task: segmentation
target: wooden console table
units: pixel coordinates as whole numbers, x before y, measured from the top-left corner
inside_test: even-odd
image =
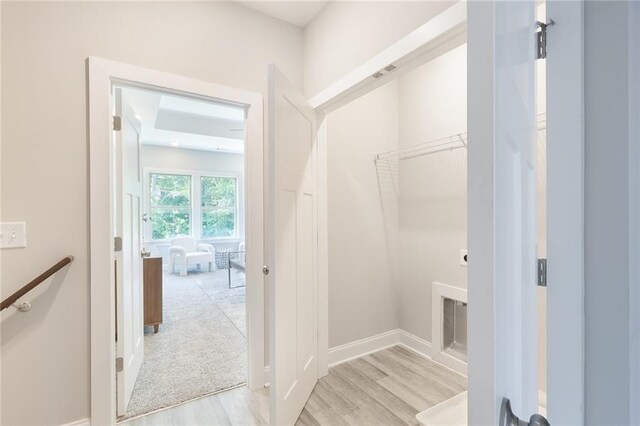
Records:
[[[162,322],[163,318],[163,299],[162,286],[163,282],[162,267],[162,257],[150,257],[143,259],[143,272],[144,294],[144,325],[147,326],[153,325],[155,334],[159,331],[159,326]]]

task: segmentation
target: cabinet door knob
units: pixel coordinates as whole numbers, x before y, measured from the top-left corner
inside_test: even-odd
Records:
[[[269,274],[270,271],[269,266],[265,265],[264,265],[262,269],[262,271],[265,276]]]

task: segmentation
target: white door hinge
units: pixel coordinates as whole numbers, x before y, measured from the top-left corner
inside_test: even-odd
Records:
[[[124,364],[123,359],[122,357],[117,357],[116,360],[116,372],[122,372],[124,368]]]

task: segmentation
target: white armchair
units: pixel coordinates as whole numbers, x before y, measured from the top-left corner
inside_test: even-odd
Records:
[[[208,269],[211,273],[216,268],[214,260],[215,256],[215,250],[212,245],[203,243],[196,244],[196,240],[191,237],[176,237],[171,240],[171,246],[169,249],[169,264],[170,272],[173,273],[175,269],[176,257],[179,263],[180,276],[186,276],[188,265],[196,264],[199,269],[202,263],[208,263]]]

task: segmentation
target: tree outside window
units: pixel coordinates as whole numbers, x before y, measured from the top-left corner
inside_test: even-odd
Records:
[[[170,174],[150,173],[149,177],[150,187],[149,197],[150,201],[150,212],[151,236],[153,240],[169,239],[179,235],[190,235],[191,213],[191,176],[187,175]]]
[[[202,238],[225,237],[236,236],[236,198],[237,182],[235,178],[227,177],[222,177],[202,176],[201,179]]]

